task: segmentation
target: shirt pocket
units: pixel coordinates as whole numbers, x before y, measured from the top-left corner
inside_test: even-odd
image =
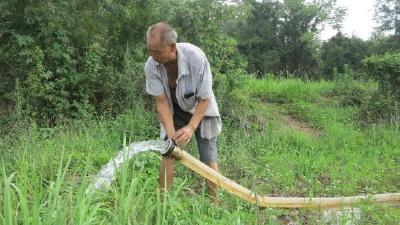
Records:
[[[196,99],[195,94],[193,90],[193,89],[188,88],[187,90],[186,88],[183,98],[183,103],[186,109],[189,110],[193,109],[195,107],[196,103]]]

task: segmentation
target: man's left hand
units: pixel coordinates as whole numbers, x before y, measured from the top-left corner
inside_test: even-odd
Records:
[[[192,137],[195,130],[192,126],[188,125],[178,130],[175,134],[174,138],[175,142],[179,145],[185,145],[189,143],[191,138]]]

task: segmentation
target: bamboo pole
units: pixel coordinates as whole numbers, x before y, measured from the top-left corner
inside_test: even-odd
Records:
[[[171,155],[183,164],[195,172],[229,192],[245,200],[255,204],[261,207],[295,208],[313,208],[328,209],[346,207],[351,207],[366,201],[373,204],[384,205],[400,205],[400,193],[394,193],[380,194],[369,196],[330,197],[305,198],[303,197],[274,197],[260,196],[246,188],[227,178],[218,172],[212,169],[189,154],[178,147],[175,147]]]

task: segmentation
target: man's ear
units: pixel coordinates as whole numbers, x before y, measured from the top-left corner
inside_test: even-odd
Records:
[[[176,51],[176,43],[172,43],[170,44],[171,50],[172,51]]]

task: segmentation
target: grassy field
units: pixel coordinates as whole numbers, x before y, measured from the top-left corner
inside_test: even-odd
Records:
[[[2,162],[0,174],[0,224],[11,224],[283,224],[290,219],[300,224],[321,224],[321,212],[308,210],[260,209],[221,190],[219,194],[220,204],[216,208],[209,205],[204,180],[178,163],[176,167],[176,176],[173,190],[167,195],[160,194],[158,187],[158,165],[160,156],[153,153],[142,153],[125,166],[108,192],[91,194],[84,193],[92,176],[122,148],[124,132],[129,142],[158,139],[158,124],[155,113],[139,106],[111,120],[100,119],[93,121],[73,122],[57,128],[45,129],[31,125],[21,128],[20,135],[0,139]],[[331,82],[306,82],[295,79],[280,80],[274,79],[256,80],[248,78],[240,89],[232,91],[229,104],[234,105],[224,118],[225,124],[218,142],[221,173],[261,195],[282,196],[342,196],[391,192],[400,192],[400,131],[398,127],[386,125],[375,125],[361,126],[358,116],[359,107],[348,89],[355,88],[360,94],[375,89],[375,84],[354,82],[350,85]],[[363,212],[356,224],[400,224],[400,208],[373,206],[367,203],[360,206]],[[185,149],[197,157],[194,142]],[[228,107],[227,102],[220,107]]]

